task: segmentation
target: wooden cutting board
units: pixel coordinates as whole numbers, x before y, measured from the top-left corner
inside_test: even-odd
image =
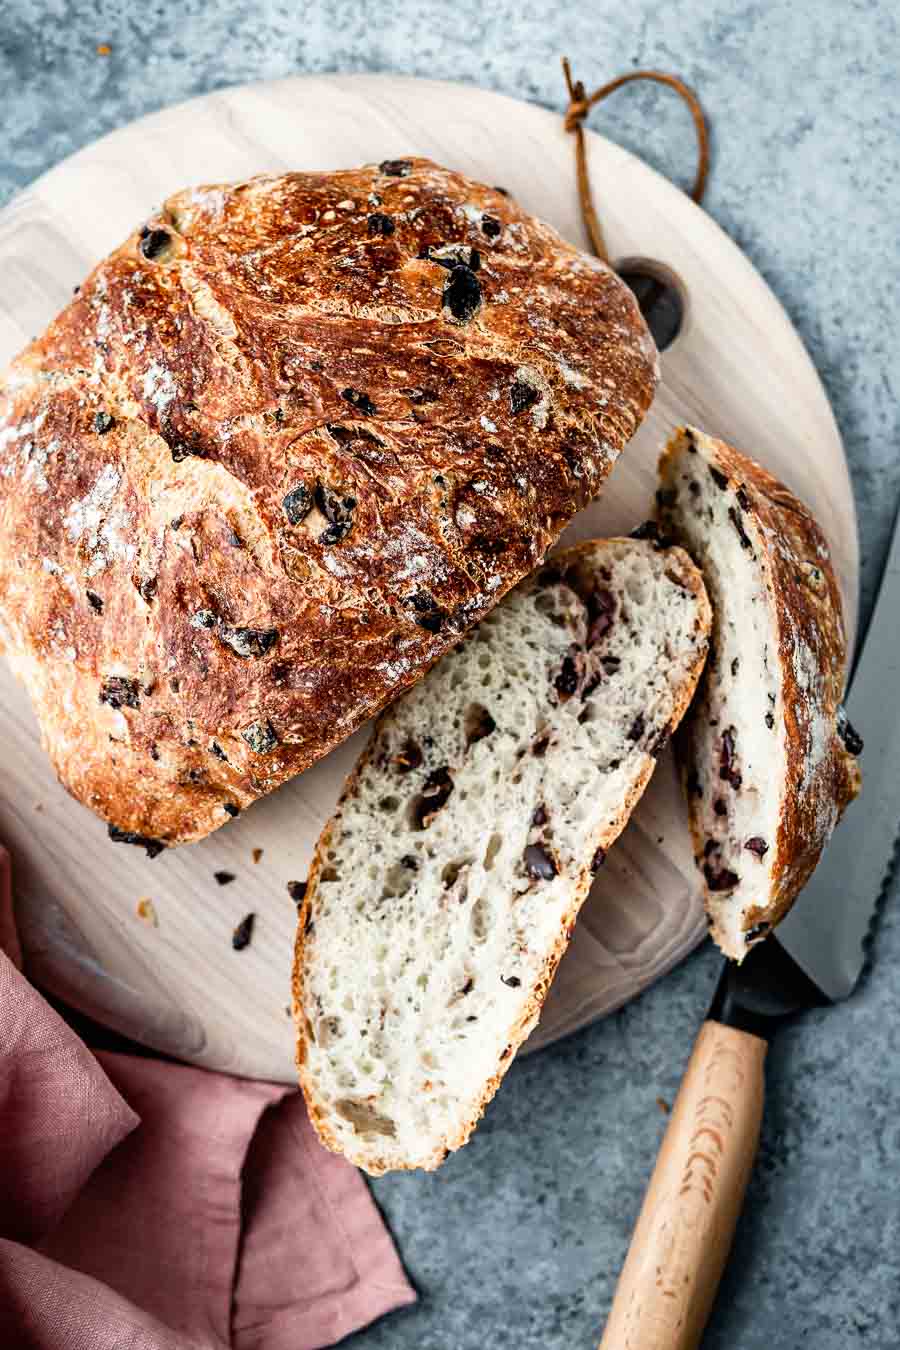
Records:
[[[201,844],[148,861],[137,851],[107,843],[105,828],[57,785],[41,752],[29,703],[3,667],[0,673],[0,752],[6,769],[0,787],[0,836],[13,851],[20,923],[31,977],[72,1004],[133,1038],[202,1065],[262,1078],[292,1079],[293,1044],[287,1006],[295,912],[285,883],[305,877],[314,842],[365,733]],[[477,179],[500,184],[569,239],[585,245],[576,198],[572,144],[556,114],[478,89],[388,76],[292,78],[214,93],[139,121],[83,150],[44,176],[0,213],[0,365],[64,305],[74,285],[166,195],[186,185],[234,179],[266,170],[339,168],[406,154],[429,155]],[[650,259],[667,265],[679,280],[688,309],[682,332],[662,358],[662,382],[653,410],[613,474],[603,500],[577,517],[567,539],[627,531],[649,514],[658,449],[674,424],[688,419],[752,451],[815,509],[835,552],[851,633],[856,619],[858,556],[853,500],[840,439],[819,379],[783,310],[747,260],[708,217],[667,181],[617,146],[589,132],[590,167],[613,260]],[[701,938],[705,926],[672,760],[663,758],[649,791],[594,886],[531,1045],[542,1044],[617,1006],[679,961]],[[251,947],[233,952],[231,930],[249,910],[258,915]],[[157,925],[137,914],[140,897],[151,897]],[[237,880],[220,889],[215,870],[235,872]]]

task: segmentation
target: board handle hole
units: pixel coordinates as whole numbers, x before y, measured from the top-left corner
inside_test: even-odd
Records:
[[[634,257],[621,260],[616,266],[616,271],[635,296],[642,314],[660,352],[670,347],[683,328],[687,309],[686,292],[680,279],[668,266],[651,259]]]

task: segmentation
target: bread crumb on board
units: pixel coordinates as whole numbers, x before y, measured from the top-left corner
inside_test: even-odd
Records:
[[[136,910],[137,916],[154,927],[159,927],[159,922],[156,910],[152,900],[148,897],[142,897],[137,901]]]
[[[261,860],[263,856],[264,850],[258,847],[252,849],[252,860],[254,864],[258,864]]]
[[[670,1105],[662,1096],[656,1096],[656,1104],[659,1109],[664,1115],[669,1116],[671,1109]]]
[[[287,889],[291,898],[298,907],[303,903],[307,888],[307,881],[290,880],[287,884]]]

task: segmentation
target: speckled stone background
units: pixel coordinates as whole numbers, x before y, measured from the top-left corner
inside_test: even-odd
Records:
[[[503,0],[302,3],[193,0],[123,4],[104,0],[0,0],[0,204],[57,160],[114,127],[165,104],[223,85],[303,71],[389,70],[470,81],[562,109],[559,54],[569,52],[589,87],[635,65],[678,70],[700,91],[714,127],[714,163],[707,208],[747,252],[783,301],[823,375],[850,457],[863,537],[864,615],[876,583],[900,486],[898,445],[900,144],[900,38],[896,0],[655,0],[531,5]],[[473,1142],[435,1175],[381,1179],[373,1188],[421,1295],[420,1304],[353,1338],[360,1350],[567,1349],[595,1345],[664,1124],[656,1098],[671,1099],[715,982],[719,962],[706,948],[622,1013],[513,1068]],[[841,1009],[808,1015],[781,1036],[770,1057],[768,1102],[762,1149],[730,1266],[705,1343],[709,1350],[880,1349],[900,1345],[900,900],[896,887],[888,894],[874,948],[876,962],[856,995]],[[688,118],[663,92],[633,88],[593,115],[593,124],[663,169],[688,176],[693,150]]]

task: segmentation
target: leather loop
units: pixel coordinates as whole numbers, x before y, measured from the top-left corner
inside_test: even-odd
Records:
[[[636,81],[651,81],[673,89],[687,104],[692,115],[697,136],[698,158],[695,180],[690,195],[699,205],[705,192],[709,169],[709,137],[706,119],[698,98],[686,83],[676,76],[656,70],[641,70],[627,73],[601,86],[588,96],[581,81],[573,81],[569,59],[564,57],[562,63],[570,101],[564,117],[565,130],[575,135],[576,167],[579,195],[585,226],[595,253],[605,261],[609,260],[602,228],[594,206],[588,169],[583,124],[591,108],[623,86]]]

